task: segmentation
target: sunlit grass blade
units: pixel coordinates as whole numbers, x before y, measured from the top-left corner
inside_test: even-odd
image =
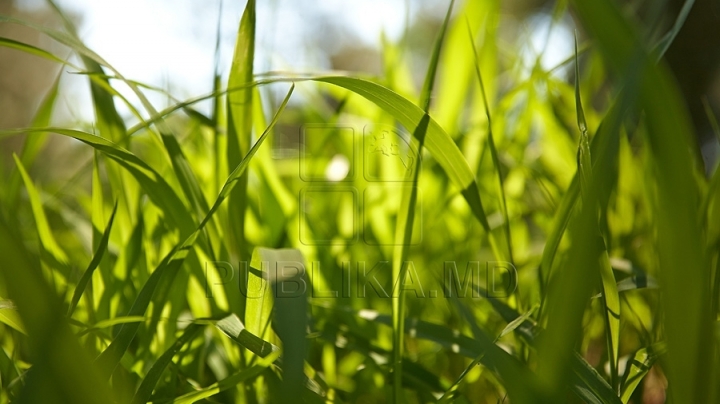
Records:
[[[16,311],[17,309],[12,301],[8,300],[0,300],[0,322],[24,334],[27,334],[18,313]]]
[[[232,170],[240,161],[250,148],[252,133],[252,109],[253,92],[251,88],[227,94],[227,162],[228,171]],[[255,0],[248,0],[239,26],[233,59],[228,82],[229,88],[245,85],[253,81],[253,70],[255,39]],[[245,258],[249,251],[245,236],[245,215],[247,203],[247,187],[248,177],[247,173],[238,178],[238,183],[229,197],[228,215],[229,223],[228,230],[229,234],[228,247],[231,252],[240,259]]]
[[[98,246],[88,266],[77,284],[69,306],[67,316],[71,317],[87,285],[90,281],[95,270],[98,266],[107,249],[110,234],[117,209],[117,202],[114,207],[107,225],[103,233]]]
[[[204,327],[199,324],[191,324],[184,330],[182,334],[171,347],[166,350],[154,363],[143,379],[131,402],[133,404],[140,404],[148,402],[156,385],[165,369],[182,347],[192,340]]]
[[[451,137],[430,116],[424,140],[424,146],[448,175],[453,184],[458,187],[470,207],[471,211],[488,234],[490,229],[481,199],[478,186],[475,180],[474,175],[462,153]],[[309,78],[309,80],[324,82],[342,87],[355,93],[369,100],[399,121],[404,126],[414,133],[425,115],[422,109],[403,97],[381,85],[360,78],[335,76]]]
[[[475,70],[480,87],[487,123],[488,130],[487,141],[493,163],[497,176],[498,190],[501,210],[504,220],[504,228],[506,245],[509,262],[514,263],[510,222],[505,191],[504,181],[497,150],[493,134],[493,128],[490,110],[490,106],[480,68],[481,65],[470,26],[470,22],[467,22],[468,33],[473,51]]]
[[[215,326],[219,329],[236,343],[262,358],[267,356],[278,348],[249,331],[235,314],[231,314],[216,322]]]

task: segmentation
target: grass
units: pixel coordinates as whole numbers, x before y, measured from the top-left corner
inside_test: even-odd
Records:
[[[717,169],[706,179],[693,147],[692,129],[680,95],[661,59],[693,5],[689,1],[664,36],[648,43],[641,28],[609,1],[558,2],[553,10],[554,21],[573,10],[586,34],[567,64],[575,66],[569,80],[541,63],[540,53],[531,63],[499,42],[499,2],[448,2],[447,15],[428,51],[426,69],[417,69],[403,42],[382,41],[386,75],[254,73],[255,0],[249,0],[241,19],[228,83],[216,78],[207,94],[158,111],[145,94],[161,91],[125,77],[83,44],[69,20],[61,32],[2,16],[0,24],[24,24],[66,46],[79,56],[79,64],[9,38],[0,38],[0,45],[50,60],[87,77],[95,113],[95,122],[59,126],[50,119],[60,90],[56,81],[39,107],[31,127],[0,131],[0,137],[23,137],[24,147],[0,178],[0,244],[3,248],[0,286],[0,402],[144,403],[385,402],[639,403],[651,393],[667,394],[669,402],[719,402],[715,384],[719,246]],[[83,163],[72,182],[52,171],[65,162],[42,159],[50,138],[66,138]],[[276,136],[292,128],[301,134],[302,147],[287,146]],[[137,106],[115,90],[122,82],[135,94]],[[260,90],[269,87],[287,92],[277,101]],[[194,104],[211,99],[211,114],[199,113]],[[420,87],[409,76],[416,70],[426,71]],[[133,117],[121,117],[116,103],[126,103]],[[346,176],[334,177],[346,161]]]

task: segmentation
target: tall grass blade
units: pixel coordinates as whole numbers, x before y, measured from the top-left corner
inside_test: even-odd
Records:
[[[76,286],[74,293],[69,306],[67,316],[71,317],[86,287],[90,281],[95,270],[99,265],[101,260],[107,249],[110,234],[117,209],[117,202],[114,207],[107,225],[103,233],[98,246],[92,259]]]
[[[408,251],[412,238],[417,197],[418,181],[421,168],[421,156],[430,118],[429,113],[431,101],[440,54],[455,0],[451,0],[444,20],[433,48],[423,86],[420,95],[420,104],[425,114],[413,133],[413,137],[418,140],[417,153],[412,169],[413,180],[411,186],[403,189],[400,209],[398,214],[393,255],[392,277],[394,288],[398,289],[399,295],[393,301],[393,403],[400,403],[406,400],[403,395],[402,380],[402,367],[404,343],[404,318],[406,295],[402,289],[407,271],[407,262]]]
[[[709,388],[713,370],[712,359],[704,349],[711,343],[714,324],[710,316],[709,268],[704,249],[703,232],[698,221],[699,194],[696,171],[699,165],[692,153],[691,127],[687,115],[680,102],[681,96],[668,77],[664,66],[654,66],[648,55],[640,53],[637,36],[631,26],[613,5],[605,1],[575,1],[576,7],[587,28],[596,38],[605,58],[614,70],[622,72],[634,65],[641,69],[640,90],[641,104],[645,112],[648,138],[653,157],[654,176],[657,189],[657,249],[660,266],[660,278],[665,314],[664,323],[668,349],[666,365],[671,394],[674,402],[706,402],[709,398]]]
[[[250,148],[252,129],[252,87],[227,94],[228,131],[227,136],[227,163],[228,171],[232,170],[241,160]],[[239,27],[231,69],[228,81],[229,89],[253,82],[253,70],[255,38],[255,0],[248,0]],[[228,246],[231,252],[242,260],[249,252],[245,237],[245,214],[247,202],[247,187],[248,177],[247,173],[238,179],[238,183],[230,196],[228,211],[229,225],[229,235]]]

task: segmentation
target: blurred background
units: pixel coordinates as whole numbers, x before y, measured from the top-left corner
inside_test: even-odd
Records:
[[[113,65],[128,78],[164,89],[181,100],[211,92],[217,62],[223,78],[227,77],[238,24],[244,5],[244,1],[202,0],[57,0],[57,5],[75,21],[86,44]],[[346,70],[382,76],[382,41],[404,42],[416,83],[421,80],[428,54],[446,7],[446,0],[317,0],[311,1],[269,0],[258,3],[257,20],[256,73],[272,71],[314,72],[326,70]],[[682,90],[694,123],[699,147],[709,168],[719,148],[708,117],[707,105],[715,112],[720,104],[720,82],[717,75],[720,58],[720,1],[696,0],[683,29],[665,57]],[[70,69],[4,46],[0,51],[0,129],[29,126],[39,104],[56,79],[60,77],[60,101],[54,110],[53,121],[58,124],[93,122],[92,104],[85,76],[64,73]],[[543,68],[552,68],[573,54],[573,31],[579,28],[569,15],[552,23],[553,0],[511,0],[502,2],[502,17],[499,33],[500,49],[519,50],[529,69],[541,52]],[[629,14],[634,14],[649,38],[661,36],[680,11],[684,0],[648,1],[633,0],[620,3]],[[54,29],[62,29],[62,22],[46,0],[0,0],[0,15],[11,16]],[[17,24],[0,23],[0,35],[36,45],[65,58],[71,53],[42,34]],[[4,169],[9,167],[11,152],[18,150],[23,140],[16,137],[3,140],[1,146]],[[173,101],[156,92],[149,92],[150,99],[160,109]],[[571,81],[572,70],[566,66],[554,71]],[[133,121],[130,113],[122,103],[117,104],[122,115]],[[135,97],[120,83],[118,89],[132,101]],[[211,103],[198,104],[199,111],[208,113]],[[499,69],[509,68],[499,59]],[[62,148],[50,150],[45,153],[63,152]]]

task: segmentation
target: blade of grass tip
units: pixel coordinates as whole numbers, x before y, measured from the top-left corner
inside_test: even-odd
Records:
[[[130,404],[140,404],[148,402],[156,385],[165,369],[182,347],[189,342],[202,330],[203,326],[199,324],[190,324],[183,332],[181,336],[177,339],[173,345],[169,348],[157,359],[143,379],[134,395]]]
[[[59,264],[66,265],[69,261],[67,255],[57,242],[54,237],[43,208],[41,199],[38,191],[18,156],[13,153],[13,157],[19,172],[25,185],[33,214],[35,219],[36,227],[41,244],[44,250],[48,252]]]
[[[262,358],[266,357],[273,352],[278,350],[279,348],[248,330],[238,317],[233,313],[216,322],[215,326],[236,343]]]
[[[227,94],[227,166],[228,171],[232,170],[240,161],[250,148],[252,132],[252,88]],[[232,65],[228,81],[228,87],[235,87],[253,82],[253,70],[256,20],[255,11],[255,0],[248,0],[239,25]],[[249,252],[245,237],[245,218],[247,206],[247,189],[248,173],[238,178],[238,183],[229,197],[228,217],[229,221],[228,230],[228,247],[231,254],[243,259]]]
[[[393,301],[393,396],[393,403],[400,403],[405,401],[402,387],[402,365],[404,338],[404,328],[405,294],[402,290],[407,270],[406,262],[412,237],[417,197],[417,191],[419,175],[421,168],[421,160],[422,150],[429,122],[429,112],[431,101],[440,54],[455,0],[451,0],[439,34],[434,45],[423,87],[420,96],[420,102],[423,109],[424,115],[414,132],[414,136],[418,141],[417,154],[412,169],[413,180],[411,187],[403,189],[401,204],[398,214],[395,238],[396,243],[393,254],[392,278],[399,295]]]
[[[86,287],[90,281],[95,270],[98,266],[107,248],[111,230],[117,209],[118,203],[116,202],[105,230],[100,241],[96,251],[92,259],[77,285],[69,306],[67,316],[71,317]]]
[[[490,109],[484,83],[480,69],[480,62],[469,21],[466,20],[467,27],[474,58],[475,70],[480,87],[486,116],[488,123],[488,136],[487,140],[490,151],[493,164],[497,173],[498,189],[501,205],[501,209],[504,219],[504,225],[505,237],[507,246],[509,262],[514,263],[509,214],[508,212],[505,192],[504,187],[504,181],[501,169],[496,146],[494,139]]]
[[[599,257],[599,262],[600,277],[603,291],[602,298],[604,308],[603,312],[605,321],[608,358],[610,364],[611,384],[616,391],[619,383],[618,374],[618,368],[620,325],[620,302],[616,282],[609,260],[605,242],[599,233],[599,227],[595,226],[594,231],[598,232],[599,240],[602,244]],[[577,57],[577,35],[575,41],[575,93],[578,128],[580,132],[580,144],[578,150],[578,169],[580,173],[581,192],[585,203],[591,203],[590,188],[596,186],[597,182],[593,183],[592,161],[588,131],[581,100],[579,63]],[[591,205],[590,209],[595,208]]]
[[[229,177],[222,189],[216,201],[196,230],[191,233],[183,242],[179,243],[169,252],[152,273],[139,292],[129,311],[127,316],[144,316],[151,299],[163,276],[174,277],[187,255],[198,235],[229,194],[239,178],[247,168],[250,161],[274,126],[289,100],[295,86],[291,86],[287,95],[267,129],[255,144]],[[127,324],[122,327],[113,341],[100,355],[96,360],[105,378],[109,378],[133,339],[140,324]]]
[[[711,378],[714,373],[713,355],[709,355],[706,348],[712,344],[715,321],[711,315],[710,292],[708,281],[710,277],[710,266],[704,250],[705,243],[697,209],[699,205],[698,167],[697,156],[691,152],[695,149],[690,120],[681,100],[681,95],[664,66],[655,66],[650,57],[642,52],[638,37],[631,24],[623,18],[622,13],[609,1],[575,1],[576,10],[590,33],[594,36],[610,67],[617,73],[624,74],[632,64],[640,67],[640,101],[644,112],[647,138],[650,148],[656,187],[657,214],[655,220],[664,316],[664,329],[668,348],[666,366],[669,385],[673,386],[669,391],[673,402],[708,402],[710,397]]]

